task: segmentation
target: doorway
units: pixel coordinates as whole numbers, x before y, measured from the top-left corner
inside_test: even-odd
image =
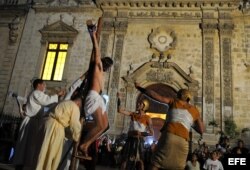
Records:
[[[148,109],[146,114],[150,116],[152,120],[154,132],[154,136],[152,137],[148,137],[146,138],[146,142],[151,145],[153,141],[158,141],[160,134],[160,130],[164,124],[165,120],[167,119],[167,115],[168,109],[169,108],[167,104],[163,104],[153,100],[142,94],[141,93],[138,97],[137,101],[137,105],[139,101],[146,99],[149,101],[149,109]],[[152,90],[161,95],[167,97],[171,97],[176,98],[176,94],[177,92],[171,87],[167,85],[160,83],[156,83],[158,84],[153,84],[145,88]]]

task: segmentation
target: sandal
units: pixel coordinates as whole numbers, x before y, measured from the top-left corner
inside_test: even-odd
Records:
[[[83,152],[84,151],[79,150],[76,156],[75,154],[75,157],[78,158],[86,160],[92,160],[92,157],[88,156],[88,154]]]

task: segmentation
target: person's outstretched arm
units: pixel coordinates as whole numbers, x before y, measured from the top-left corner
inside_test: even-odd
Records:
[[[118,91],[117,96],[117,111],[122,114],[127,115],[128,115],[128,116],[132,114],[132,112],[124,110],[126,109],[122,107],[121,106],[120,94]]]
[[[150,97],[155,100],[159,101],[160,102],[169,104],[171,102],[172,98],[167,98],[169,97],[162,96],[152,90],[147,89],[143,88],[137,83],[135,83],[135,87],[142,93]]]

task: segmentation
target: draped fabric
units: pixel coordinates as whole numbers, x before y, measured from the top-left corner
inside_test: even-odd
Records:
[[[72,133],[72,136],[73,140],[77,141],[80,135],[81,129],[81,125],[79,120],[80,118],[80,111],[78,106],[72,101],[65,101],[59,104],[58,104],[54,111],[51,112],[49,117],[45,124],[44,131],[45,135],[43,141],[36,168],[38,170],[56,170],[59,164],[61,157],[63,145],[64,143],[65,131],[64,131],[66,127],[69,127]]]

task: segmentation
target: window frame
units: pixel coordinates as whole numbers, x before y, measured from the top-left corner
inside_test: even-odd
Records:
[[[69,45],[71,45],[67,42],[48,42],[46,52],[45,59],[43,64],[43,68],[42,71],[41,78],[46,81],[57,81],[59,82],[63,80],[63,76],[62,74],[61,80],[54,80],[54,78],[56,70],[56,66],[58,61],[58,57],[60,52],[66,52],[66,55],[64,63],[65,63],[64,65],[63,72],[64,72],[67,59],[69,49]],[[51,78],[49,79],[43,79],[44,74],[47,60],[48,58],[48,53],[51,52],[56,52],[55,57],[52,69],[51,76],[50,74]],[[67,50],[60,50],[60,45],[62,44],[66,44],[68,45]],[[49,49],[50,44],[57,44],[57,48],[55,49]]]

